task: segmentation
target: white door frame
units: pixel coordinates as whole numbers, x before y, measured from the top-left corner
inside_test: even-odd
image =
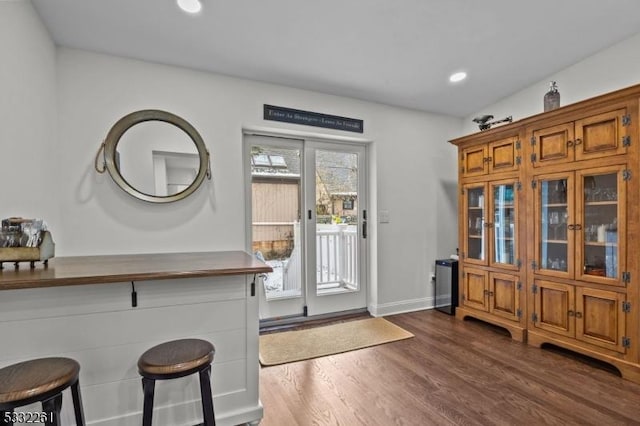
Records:
[[[357,308],[352,306],[347,302],[342,303],[333,295],[319,296],[327,301],[331,300],[332,312],[336,312],[356,309],[367,308],[369,287],[368,276],[368,240],[362,241],[362,210],[368,210],[368,164],[367,159],[369,152],[368,144],[372,141],[359,138],[326,135],[282,129],[273,129],[258,127],[243,128],[243,153],[242,158],[245,180],[245,246],[247,252],[252,253],[252,204],[251,167],[248,161],[253,143],[250,142],[248,136],[263,136],[281,139],[280,146],[284,145],[289,148],[294,147],[289,143],[300,143],[302,147],[301,158],[303,171],[307,166],[307,160],[305,156],[305,142],[319,147],[324,146],[328,148],[356,148],[362,150],[364,155],[360,155],[358,167],[359,173],[358,179],[359,183],[358,195],[364,201],[358,206],[359,214],[358,233],[359,233],[361,254],[359,263],[360,283],[359,289],[362,299]],[[309,287],[306,282],[302,283],[303,298],[297,300],[287,300],[276,301],[281,303],[267,302],[261,278],[256,283],[259,287],[260,319],[284,318],[290,316],[298,316],[302,314],[304,307],[308,305]],[[308,208],[312,208],[312,217],[315,222],[315,191],[311,191],[311,200],[303,199],[301,206],[301,226],[302,238],[306,241],[307,226],[302,226],[308,222],[307,215]],[[315,259],[313,269],[304,263],[303,279],[308,280],[309,274],[314,274],[312,283],[315,283]],[[302,171],[301,176],[301,187],[304,192],[308,192],[304,176],[309,172]],[[328,311],[324,308],[309,312],[310,315],[319,315]],[[304,244],[302,248],[306,260],[310,257],[306,251],[308,244]],[[301,299],[304,306],[301,309],[299,304]]]
[[[307,294],[306,298],[307,310],[309,316],[366,308],[367,304],[367,241],[364,234],[367,223],[365,218],[368,207],[366,193],[366,147],[362,145],[305,140],[305,175],[307,176],[304,193],[306,214],[304,218],[306,222],[306,250]],[[317,259],[316,228],[317,224],[316,215],[316,179],[310,176],[316,176],[316,152],[325,151],[340,152],[358,155],[357,170],[357,212],[358,222],[356,226],[358,263],[357,274],[358,289],[353,291],[341,290],[337,292],[327,291],[319,294],[317,290],[317,278],[316,265]]]
[[[304,175],[302,171],[304,166],[304,141],[300,139],[282,138],[271,136],[245,134],[243,138],[243,164],[245,164],[245,200],[247,251],[253,254],[252,221],[253,216],[252,199],[252,183],[251,168],[247,160],[251,157],[251,146],[266,146],[275,148],[298,149],[300,153],[300,182],[299,207],[301,216],[304,206],[304,201],[302,197],[304,190]],[[304,251],[304,244],[300,247],[301,253],[301,295],[293,297],[286,297],[268,300],[267,301],[263,278],[258,281],[259,313],[259,319],[277,319],[302,316],[305,312],[307,287],[304,281],[306,277],[304,272],[306,255]],[[302,242],[305,241],[305,230],[302,224],[302,218],[300,218],[301,224],[300,229]]]

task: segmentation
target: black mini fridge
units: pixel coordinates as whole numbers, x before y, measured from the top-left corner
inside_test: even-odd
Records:
[[[435,309],[450,315],[454,315],[456,306],[458,305],[458,261],[451,259],[436,260],[435,265],[434,300]]]

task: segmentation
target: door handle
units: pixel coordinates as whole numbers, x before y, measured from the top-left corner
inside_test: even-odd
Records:
[[[362,237],[366,239],[367,237],[367,221],[365,220],[363,220],[362,229]]]
[[[311,220],[312,218],[312,212],[309,208],[308,213],[308,219]]]

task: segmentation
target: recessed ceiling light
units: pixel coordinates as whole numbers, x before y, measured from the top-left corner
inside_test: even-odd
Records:
[[[455,83],[455,82],[459,82],[465,79],[467,76],[466,72],[456,72],[449,77],[449,81]]]
[[[202,7],[202,3],[198,0],[177,0],[177,3],[180,8],[184,11],[191,14],[195,14],[201,11]]]

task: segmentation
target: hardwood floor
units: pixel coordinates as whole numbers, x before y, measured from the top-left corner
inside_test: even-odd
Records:
[[[336,355],[272,367],[263,367],[260,372],[260,397],[264,407],[263,426],[312,425],[490,425],[640,425],[640,385],[622,379],[597,362],[559,351],[538,349],[514,341],[501,330],[480,322],[458,320],[443,313],[431,310],[391,316],[385,318],[415,334],[415,338]]]

